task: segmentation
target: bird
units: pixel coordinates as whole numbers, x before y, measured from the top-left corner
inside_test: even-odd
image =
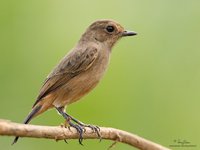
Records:
[[[72,48],[53,70],[50,73],[45,80],[34,103],[30,112],[23,122],[24,124],[28,124],[32,119],[41,114],[49,109],[54,108],[57,110],[60,115],[62,115],[70,127],[74,127],[79,135],[79,143],[82,144],[84,127],[89,127],[93,130],[100,136],[99,132],[100,128],[97,126],[85,124],[67,113],[65,110],[67,106],[79,100],[93,89],[94,89],[99,82],[102,78],[108,66],[111,53],[113,47],[117,41],[123,37],[138,35],[133,31],[129,31],[124,29],[119,23],[111,19],[101,19],[93,22],[86,30],[82,35],[80,39],[77,43],[74,48]],[[16,136],[12,144],[14,144],[18,141],[19,137]]]

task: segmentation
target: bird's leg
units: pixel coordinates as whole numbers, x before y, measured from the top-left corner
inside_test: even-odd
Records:
[[[100,128],[97,126],[88,124],[84,124],[84,123],[78,120],[72,116],[69,117],[71,117],[71,121],[72,120],[81,126],[86,127],[88,127],[92,129],[93,131],[97,133],[97,135],[101,141]]]
[[[73,126],[69,124],[71,123],[70,120],[71,120],[75,122],[80,128],[80,126],[83,127],[87,127],[91,128],[95,133],[96,131],[98,138],[99,136],[99,138],[101,142],[100,128],[97,126],[88,124],[84,124],[84,123],[78,120],[72,116],[68,115],[65,111],[64,113],[64,107],[59,107],[61,108],[56,108],[61,115],[65,118],[67,117],[69,119],[66,119],[66,120],[70,126]],[[83,132],[83,128],[81,128],[82,130]]]
[[[57,111],[66,119],[67,122],[68,120],[68,124],[76,129],[79,134],[79,142],[82,146],[83,144],[82,145],[83,138],[82,134],[83,136],[83,127],[82,129],[81,125],[77,124],[73,124],[70,120],[74,120],[70,117],[72,116],[70,116],[66,113],[64,111],[64,107],[61,107],[57,108],[56,106]]]
[[[68,115],[67,113],[63,111],[64,108],[62,107],[63,108],[58,108],[63,110],[62,111],[63,114],[61,115],[67,116],[69,119],[66,119],[66,121],[69,121],[69,125],[70,123],[70,121],[69,120],[71,120],[75,122],[76,123],[78,123],[76,124],[82,127],[87,127],[91,128],[95,133],[96,131],[96,133],[100,140],[101,142],[100,128],[97,126],[88,124],[84,124],[84,123],[78,120],[72,116]],[[60,111],[58,109],[56,110]]]

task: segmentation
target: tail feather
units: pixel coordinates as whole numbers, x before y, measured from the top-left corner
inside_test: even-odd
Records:
[[[26,124],[28,124],[37,113],[41,108],[41,104],[40,106],[37,106],[34,108],[32,110],[26,118],[23,123]],[[16,143],[18,141],[19,137],[20,136],[16,136],[13,142],[12,141],[12,145]]]

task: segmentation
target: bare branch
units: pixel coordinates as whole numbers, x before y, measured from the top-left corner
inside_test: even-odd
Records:
[[[47,126],[29,125],[20,124],[5,120],[0,120],[0,135],[13,136],[27,137],[42,138],[46,138],[58,140],[69,139],[76,139],[80,138],[76,130],[72,127],[70,129],[66,128],[58,127]],[[125,143],[142,150],[169,150],[169,149],[140,137],[136,135],[120,130],[112,128],[102,127],[100,127],[100,133],[102,137],[102,139],[106,139],[115,141]],[[86,139],[98,139],[98,137],[90,128],[86,128],[86,132],[83,134],[83,138]]]

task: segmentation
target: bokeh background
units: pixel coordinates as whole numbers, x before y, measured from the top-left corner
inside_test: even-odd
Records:
[[[97,1],[87,0],[81,1],[73,0],[16,0],[0,0],[0,7],[0,118],[11,120],[17,122],[21,123],[30,110],[32,105],[45,78],[51,70],[58,62],[75,44],[88,25],[95,20],[105,18],[109,18],[119,21],[126,29],[137,31],[138,36],[123,39],[114,47],[109,68],[104,78],[97,88],[79,102],[68,107],[68,112],[85,123],[95,124],[101,126],[109,126],[125,130],[131,132],[168,147],[176,140],[186,140],[197,147],[183,148],[180,149],[200,149],[200,34],[200,1],[196,0],[185,1],[175,0],[153,0],[149,1],[133,0],[105,0]],[[33,150],[37,149],[60,150],[68,149],[75,150],[86,150],[92,149],[99,150],[106,149],[110,146],[112,142],[103,140],[100,144],[98,140],[84,140],[84,146],[80,146],[76,140],[69,140],[69,145],[62,141],[56,142],[54,140],[23,138],[14,146],[10,145],[14,137],[0,137],[0,149],[5,150]],[[62,117],[58,115],[55,110],[51,110],[36,118],[31,122],[32,124],[47,125],[58,125],[64,121]],[[123,149],[131,150],[131,147],[123,144],[118,144],[112,149],[119,150]]]

